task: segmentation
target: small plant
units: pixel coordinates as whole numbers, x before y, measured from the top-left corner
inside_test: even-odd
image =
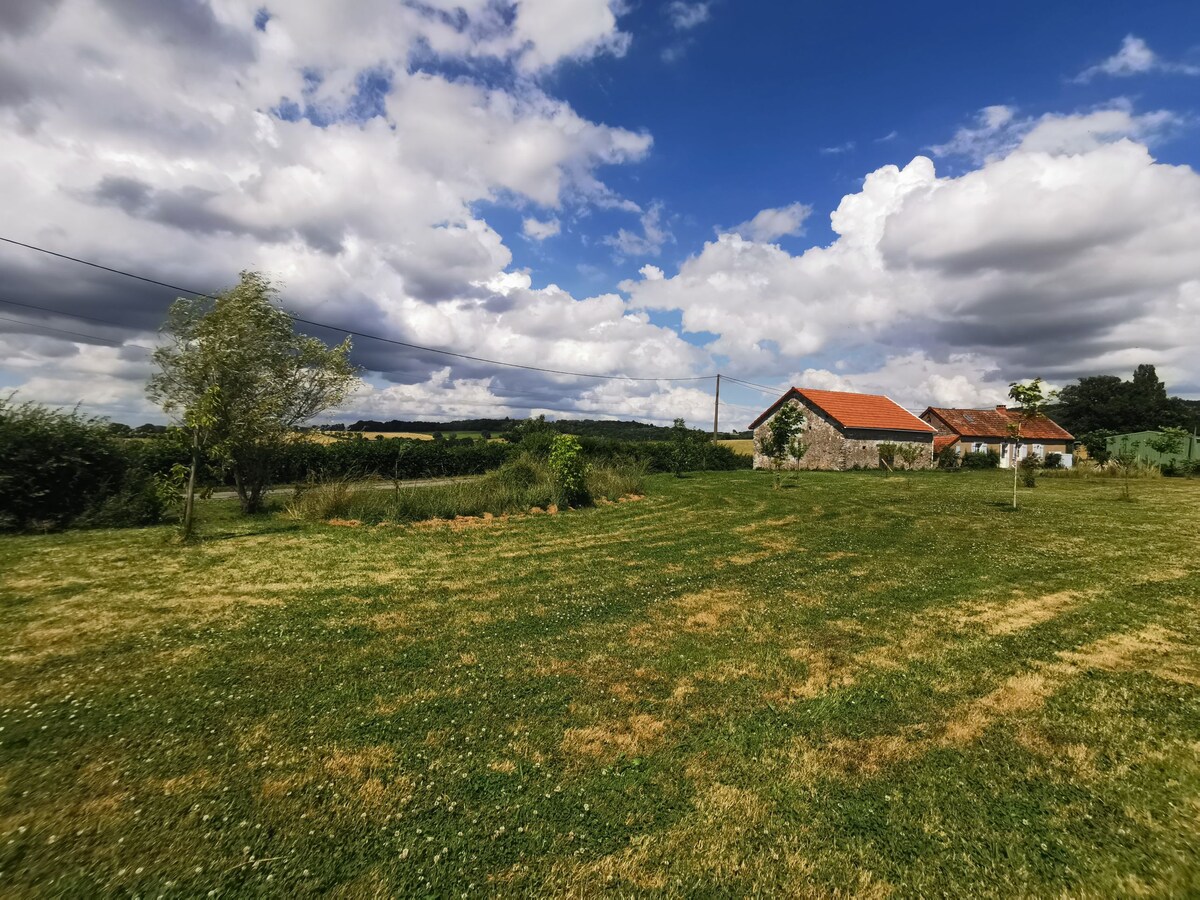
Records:
[[[1130,480],[1135,477],[1141,465],[1139,449],[1140,441],[1131,442],[1122,442],[1117,451],[1110,454],[1110,463],[1122,479],[1123,492],[1121,497],[1125,500],[1131,500],[1130,487]]]
[[[916,463],[923,456],[923,450],[919,445],[912,443],[904,443],[897,446],[896,453],[905,465],[905,468],[911,469],[915,468]]]
[[[1036,487],[1036,479],[1038,472],[1042,467],[1042,461],[1038,456],[1031,454],[1022,459],[1018,466],[1023,485],[1028,488]]]
[[[762,442],[762,451],[770,462],[774,480],[773,485],[777,491],[781,486],[781,470],[792,460],[799,462],[808,450],[808,446],[801,441],[801,434],[805,424],[805,417],[800,407],[796,404],[786,403],[768,423],[767,433]]]
[[[586,465],[579,439],[572,435],[560,434],[554,437],[550,449],[548,464],[560,499],[563,504],[571,506],[578,505],[589,501],[586,478]]]
[[[893,469],[895,464],[895,458],[898,451],[899,445],[892,442],[881,442],[877,446],[881,468]]]

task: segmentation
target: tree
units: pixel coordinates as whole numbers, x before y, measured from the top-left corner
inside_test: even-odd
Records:
[[[1102,464],[1108,461],[1109,457],[1108,443],[1110,438],[1116,436],[1116,432],[1106,429],[1097,429],[1081,435],[1081,441],[1087,452],[1088,458],[1093,460],[1098,464]]]
[[[1042,390],[1042,378],[1038,377],[1027,383],[1015,382],[1010,384],[1009,397],[1020,406],[1019,416],[1016,421],[1010,422],[1008,428],[1013,444],[1012,466],[1013,470],[1013,508],[1018,509],[1017,494],[1019,471],[1017,457],[1025,426],[1037,419],[1044,417],[1047,404],[1057,396],[1058,392],[1051,391],[1048,395]]]
[[[683,418],[675,418],[671,430],[671,455],[672,469],[676,477],[682,477],[684,472],[690,466],[692,454],[692,436]]]
[[[774,487],[777,491],[781,485],[780,471],[792,459],[799,461],[807,453],[808,446],[799,439],[805,424],[805,417],[800,407],[792,403],[786,403],[768,423],[767,433],[762,443],[762,452],[769,458],[774,478]]]
[[[919,445],[912,443],[903,443],[898,445],[896,453],[904,463],[907,469],[913,469],[918,460],[922,457],[923,451]]]
[[[1140,441],[1134,441],[1130,442],[1122,441],[1118,449],[1111,456],[1111,460],[1116,466],[1123,479],[1123,499],[1130,500],[1130,481],[1133,475],[1140,465]]]
[[[1117,376],[1093,376],[1081,378],[1077,383],[1063,387],[1053,414],[1057,421],[1074,434],[1079,435],[1105,430],[1115,434],[1151,430],[1162,425],[1194,427],[1198,424],[1195,410],[1183,399],[1168,396],[1166,386],[1159,378],[1153,365],[1144,364],[1137,367],[1130,381],[1123,381]]]
[[[147,384],[147,394],[175,419],[191,440],[191,464],[185,500],[183,532],[185,539],[191,535],[196,473],[203,454],[207,453],[231,470],[244,513],[261,511],[273,454],[293,436],[295,428],[344,399],[358,382],[357,369],[349,362],[350,338],[331,348],[315,338],[296,333],[291,317],[275,302],[276,290],[263,274],[243,271],[238,285],[213,297],[181,298],[171,306],[163,331],[169,342],[155,351],[154,360],[159,370]]]
[[[1185,442],[1190,437],[1186,429],[1170,426],[1165,426],[1160,429],[1159,433],[1146,439],[1145,443],[1148,448],[1161,456],[1173,456],[1181,451]]]

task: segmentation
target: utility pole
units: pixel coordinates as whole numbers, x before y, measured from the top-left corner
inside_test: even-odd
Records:
[[[719,412],[720,386],[721,376],[718,372],[716,376],[716,386],[714,406],[713,443],[716,443],[718,434]]]

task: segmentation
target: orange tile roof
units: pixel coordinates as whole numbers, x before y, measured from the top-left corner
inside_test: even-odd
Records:
[[[959,441],[959,435],[935,435],[933,448],[935,453],[939,453],[946,448]]]
[[[1008,424],[1022,421],[1020,410],[1001,407],[990,409],[961,409],[929,407],[926,412],[935,414],[953,431],[964,437],[983,437],[1006,438],[1010,436]],[[1054,441],[1072,441],[1074,436],[1047,417],[1041,416],[1022,424],[1022,438],[1031,440]]]
[[[935,429],[885,396],[811,389],[802,389],[793,387],[755,420],[750,427],[752,431],[772,415],[784,402],[793,397],[799,397],[825,413],[843,428],[915,432],[927,434],[935,432]]]

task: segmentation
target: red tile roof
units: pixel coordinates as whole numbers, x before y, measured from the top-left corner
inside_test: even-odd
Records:
[[[1009,438],[1010,434],[1008,424],[1023,421],[1020,410],[1001,407],[990,409],[960,409],[929,407],[922,415],[932,413],[939,417],[951,430],[963,437]],[[1047,417],[1042,416],[1022,423],[1022,438],[1031,440],[1052,441],[1072,441],[1074,437]]]
[[[825,413],[843,428],[915,432],[929,434],[937,430],[885,396],[810,389],[801,389],[793,387],[755,420],[750,426],[752,430],[768,419],[785,401],[797,396]]]
[[[939,453],[946,448],[959,441],[959,435],[935,435],[933,447],[935,453]]]

